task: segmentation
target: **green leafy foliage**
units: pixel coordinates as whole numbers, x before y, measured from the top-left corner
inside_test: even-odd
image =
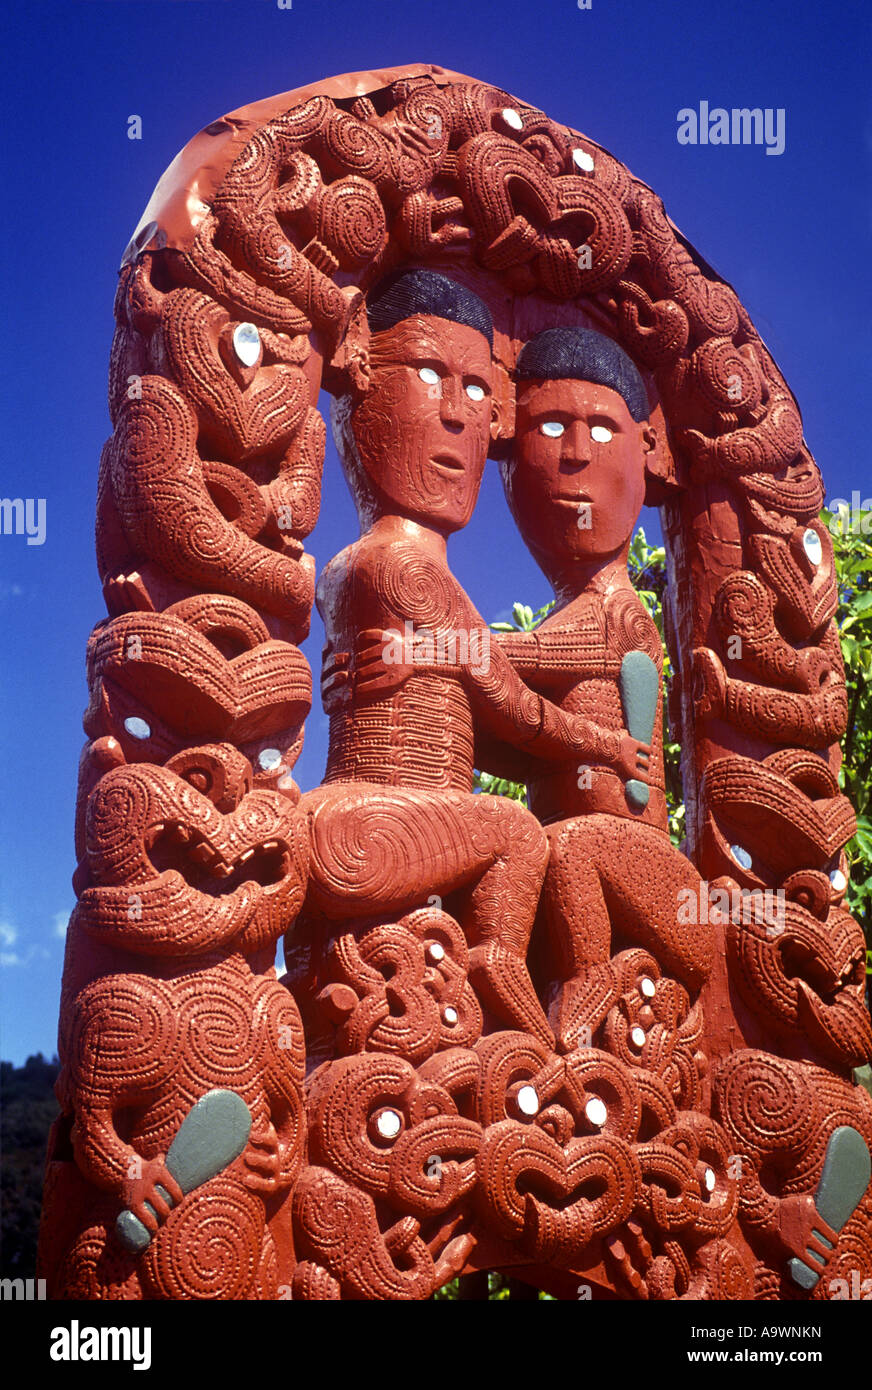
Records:
[[[635,590],[658,628],[663,651],[663,673],[664,685],[667,691],[673,678],[673,669],[665,639],[663,609],[667,579],[666,568],[666,554],[664,546],[650,547],[643,528],[639,526],[631,542],[628,569]],[[680,766],[681,745],[671,739],[665,699],[663,705],[663,750],[668,821],[671,840],[677,847],[685,839],[685,813]]]
[[[434,1301],[457,1301],[474,1300],[505,1301],[522,1296],[527,1300],[532,1297],[537,1301],[555,1301],[554,1297],[541,1290],[524,1289],[519,1295],[518,1285],[508,1276],[498,1271],[491,1271],[486,1274],[474,1275],[456,1278],[434,1293],[432,1297]]]
[[[844,742],[840,784],[857,812],[857,832],[846,848],[850,864],[850,881],[846,898],[848,907],[863,927],[868,945],[872,939],[872,511],[851,514],[845,505],[836,514],[825,509],[820,516],[832,534],[839,596],[836,618],[844,661],[848,701],[848,724]],[[870,966],[870,955],[867,951],[867,970]]]
[[[46,1150],[49,1130],[59,1110],[53,1089],[58,1070],[58,1059],[48,1062],[40,1053],[28,1058],[23,1067],[17,1069],[9,1062],[0,1062],[0,1104],[2,1111],[3,1164],[2,1170],[2,1252],[0,1256],[0,1271],[4,1277],[33,1278],[36,1273],[36,1254]]]

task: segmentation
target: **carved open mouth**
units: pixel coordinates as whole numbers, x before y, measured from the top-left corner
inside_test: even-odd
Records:
[[[574,1185],[571,1179],[536,1171],[522,1175],[516,1182],[516,1190],[538,1211],[553,1213],[566,1213],[581,1201],[593,1204],[601,1200],[608,1191],[608,1181],[600,1176],[581,1176]]]
[[[538,1193],[527,1191],[524,1195],[524,1241],[536,1253],[549,1258],[556,1254],[555,1243],[563,1249],[560,1263],[564,1261],[568,1252],[580,1253],[589,1240],[591,1209],[592,1205],[601,1203],[607,1185],[593,1187],[587,1182],[569,1192],[556,1190],[546,1196],[542,1196],[542,1187],[537,1183]]]
[[[853,957],[839,974],[813,951],[799,940],[786,941],[781,949],[782,970],[786,978],[803,981],[814,990],[824,1003],[832,1004],[841,990],[850,982],[855,970],[855,962]]]
[[[433,462],[437,467],[455,475],[462,475],[465,471],[465,463],[460,459],[455,456],[448,454],[438,454],[433,458]]]
[[[179,873],[194,890],[214,897],[230,895],[246,882],[253,882],[268,890],[284,881],[291,869],[291,856],[287,845],[278,840],[272,840],[246,850],[235,859],[228,859],[196,830],[177,822],[167,822],[151,827],[146,845],[146,851],[157,873],[173,870]]]

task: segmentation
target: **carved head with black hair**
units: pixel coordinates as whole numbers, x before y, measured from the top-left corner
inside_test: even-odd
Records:
[[[391,273],[373,288],[367,302],[367,317],[371,333],[375,334],[385,331],[410,318],[424,315],[443,319],[475,329],[485,337],[492,351],[493,345],[493,326],[490,311],[480,298],[464,286],[435,271],[424,269],[413,269]]]
[[[543,331],[523,346],[516,367],[516,418],[512,451],[502,470],[508,502],[526,544],[555,586],[565,591],[611,562],[622,563],[645,497],[648,467],[658,442],[650,423],[646,387],[635,364],[614,340],[591,330],[566,326]]]
[[[519,357],[515,373],[517,381],[533,380],[538,381],[575,380],[599,384],[614,390],[623,398],[634,421],[639,422],[648,419],[649,410],[646,390],[638,369],[623,349],[613,340],[596,331],[570,327],[557,327],[543,331],[525,345]]]
[[[467,524],[475,504],[490,443],[497,429],[493,389],[493,325],[488,307],[468,288],[433,270],[413,269],[391,274],[370,290],[367,306],[369,341],[361,345],[356,360],[359,389],[333,402],[333,431],[364,530],[386,514],[413,520],[447,534]]]

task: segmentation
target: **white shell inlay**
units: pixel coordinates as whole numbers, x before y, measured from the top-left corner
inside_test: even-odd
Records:
[[[127,732],[133,737],[139,740],[143,740],[148,739],[151,735],[151,729],[148,723],[144,720],[136,716],[132,716],[124,719],[124,726]]]
[[[386,1109],[381,1112],[377,1118],[376,1125],[379,1134],[386,1139],[393,1139],[399,1134],[401,1127],[401,1118],[394,1110]]]
[[[519,113],[512,108],[503,108],[501,114],[504,121],[512,130],[520,131],[523,127],[523,120]]]
[[[233,347],[237,357],[242,364],[248,367],[254,366],[258,360],[261,348],[261,341],[259,331],[255,325],[247,321],[236,326],[232,336]]]
[[[576,167],[586,172],[592,172],[594,168],[594,161],[591,155],[583,149],[576,147],[572,153],[573,161]]]
[[[585,1107],[585,1113],[589,1121],[594,1125],[601,1128],[606,1122],[608,1115],[607,1109],[603,1101],[598,1097],[592,1097],[587,1103]]]
[[[811,528],[807,528],[804,533],[803,538],[803,548],[811,564],[816,567],[821,564],[823,556],[823,549],[820,537],[816,531]]]
[[[524,1085],[519,1089],[516,1099],[517,1106],[521,1113],[527,1116],[533,1116],[537,1114],[539,1109],[539,1100],[538,1093],[532,1085]]]

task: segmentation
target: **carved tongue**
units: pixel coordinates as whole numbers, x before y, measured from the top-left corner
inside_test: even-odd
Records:
[[[623,659],[619,678],[625,726],[632,737],[642,743],[650,744],[653,733],[659,690],[659,673],[654,662],[647,653],[638,650],[627,653]],[[630,779],[625,786],[625,795],[630,808],[639,812],[647,806],[649,798],[649,786],[637,779]]]
[[[795,978],[798,1021],[803,1032],[823,1053],[840,1061],[860,1065],[859,1059],[872,1056],[872,1025],[864,1001],[846,990],[840,991],[831,1005],[825,1002],[805,979]]]

